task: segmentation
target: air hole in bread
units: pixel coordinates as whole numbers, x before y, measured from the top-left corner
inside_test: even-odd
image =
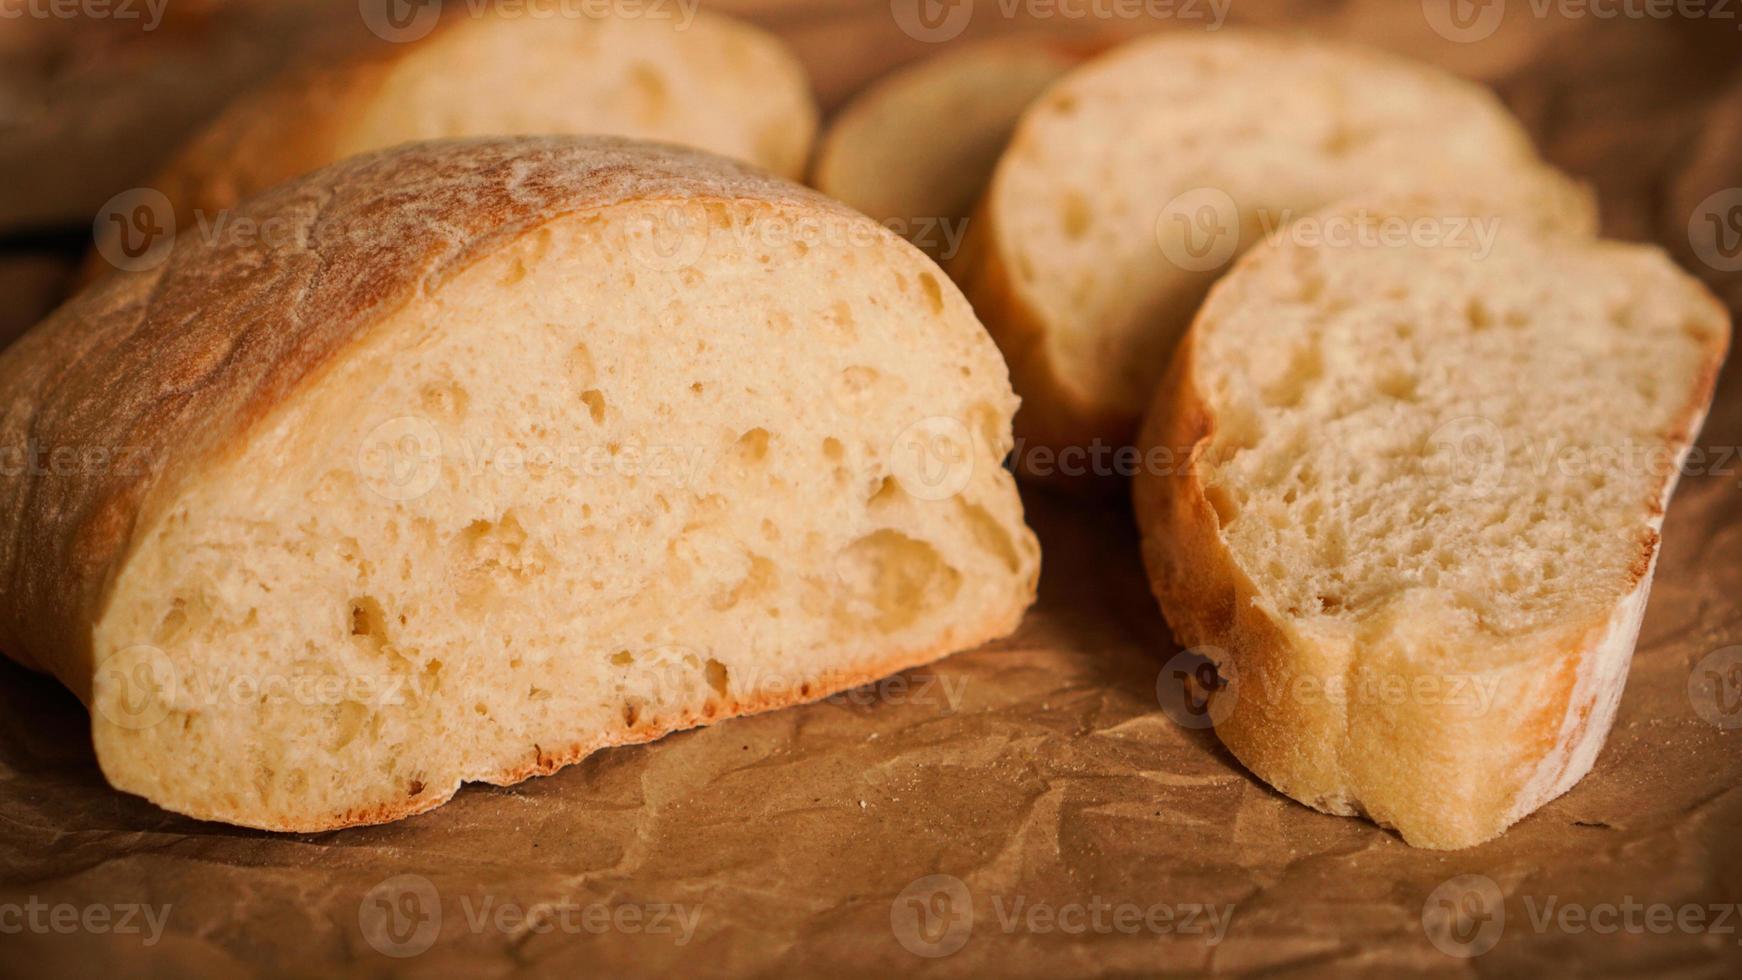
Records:
[[[719,592],[712,598],[712,608],[717,611],[730,610],[746,599],[768,594],[778,588],[779,574],[773,563],[763,555],[749,554],[746,570],[741,578],[729,588]]]
[[[589,348],[584,342],[573,346],[567,357],[568,372],[575,387],[582,389],[592,388],[596,379],[596,370],[593,357]],[[550,329],[561,332],[565,329],[559,325],[549,324]],[[587,329],[592,329],[593,325],[589,324]]]
[[[972,530],[977,544],[995,557],[1013,573],[1019,570],[1022,563],[1022,556],[1004,527],[981,505],[959,501],[963,519]]]
[[[903,629],[933,607],[951,602],[962,580],[959,572],[944,560],[933,545],[888,528],[861,538],[838,554],[835,566],[840,588],[836,598],[837,616],[887,633]]]
[[[942,290],[938,278],[928,271],[919,274],[919,282],[930,311],[935,314],[941,314],[944,308]]]
[[[594,423],[603,424],[606,413],[606,403],[602,392],[597,389],[589,389],[582,392],[580,396],[581,401],[585,404]]]
[[[716,659],[710,658],[706,660],[704,671],[706,680],[710,688],[721,697],[727,696],[729,681],[729,673],[727,667]]]
[[[460,384],[451,380],[431,381],[422,387],[421,403],[425,412],[434,420],[453,424],[465,420],[469,400],[467,392]]]
[[[1477,332],[1484,331],[1494,326],[1494,318],[1487,306],[1480,297],[1471,297],[1468,302],[1466,313],[1470,330]]]
[[[363,638],[368,644],[378,649],[387,643],[386,621],[381,605],[375,598],[368,596],[360,596],[351,600],[349,608],[349,628],[351,636]]]
[[[826,322],[843,336],[849,339],[856,337],[857,322],[852,311],[851,305],[846,300],[838,300],[830,306],[825,318]]]
[[[897,502],[905,497],[905,493],[900,486],[899,482],[892,476],[884,476],[873,482],[873,489],[866,500],[870,506],[886,506]]]
[[[735,457],[743,464],[760,464],[768,458],[770,437],[768,431],[760,426],[746,431],[739,436],[734,446]]]

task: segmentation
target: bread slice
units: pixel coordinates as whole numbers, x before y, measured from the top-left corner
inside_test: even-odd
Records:
[[[112,784],[180,813],[265,829],[309,831],[395,819],[439,805],[468,779],[506,784],[571,763],[599,748],[819,697],[1005,634],[1032,600],[1039,554],[1003,460],[1015,403],[999,354],[956,289],[920,252],[863,217],[812,192],[708,154],[614,139],[546,137],[421,143],[350,159],[242,204],[239,215],[287,229],[283,239],[219,244],[184,240],[156,271],[105,278],[0,354],[0,443],[42,460],[0,472],[0,649],[59,677],[91,706],[96,756]]]
[[[1027,110],[1001,162],[953,272],[1004,351],[1024,406],[1016,427],[1026,441],[1056,448],[1128,443],[1171,351],[1210,285],[1232,257],[1291,219],[1354,194],[1389,190],[1463,188],[1519,202],[1520,208],[1560,215],[1572,227],[1588,228],[1595,223],[1588,193],[1538,161],[1523,130],[1491,93],[1426,66],[1359,48],[1228,30],[1151,36],[1120,46],[1064,77]]]
[[[1289,796],[1330,813],[1368,816],[1419,847],[1459,848],[1485,841],[1569,788],[1589,771],[1613,720],[1647,597],[1665,505],[1709,400],[1730,333],[1727,315],[1706,290],[1653,247],[1605,242],[1502,220],[1483,236],[1457,231],[1466,211],[1440,200],[1339,206],[1308,221],[1351,229],[1341,246],[1294,237],[1260,246],[1214,288],[1174,358],[1139,443],[1175,464],[1137,477],[1134,498],[1152,587],[1180,643],[1212,658],[1231,682],[1211,712],[1221,739],[1253,772]]]
[[[784,177],[801,178],[816,127],[816,111],[804,70],[776,37],[728,17],[694,12],[694,22],[672,17],[589,16],[578,10],[554,16],[505,4],[448,5],[442,18],[421,34],[414,20],[403,38],[383,23],[387,39],[282,73],[234,102],[177,154],[150,185],[168,197],[178,230],[213,236],[259,234],[223,221],[223,213],[245,197],[345,157],[416,140],[473,136],[558,133],[615,135],[685,144],[756,164]],[[99,234],[117,237],[120,226],[99,218]],[[100,256],[93,256],[90,272],[107,271]]]
[[[1051,83],[1107,44],[1093,40],[1069,41],[1047,36],[1015,35],[964,44],[890,74],[865,90],[843,109],[821,139],[811,173],[812,185],[881,221],[939,260],[948,260],[959,246],[966,223],[1023,110]]]

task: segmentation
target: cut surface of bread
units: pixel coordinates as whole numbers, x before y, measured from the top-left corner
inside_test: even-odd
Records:
[[[8,473],[0,482],[0,564],[9,587],[0,635],[6,653],[56,674],[91,706],[96,755],[111,783],[177,812],[265,829],[310,831],[393,819],[437,806],[470,779],[504,784],[558,768],[604,746],[650,740],[673,730],[820,697],[1006,634],[1032,599],[1039,555],[1003,459],[1015,402],[998,352],[952,284],[918,251],[862,216],[806,190],[710,155],[623,140],[551,137],[422,143],[351,159],[243,203],[241,215],[294,227],[293,246],[181,244],[160,270],[104,279],[0,356],[4,446],[116,448],[112,464]]]
[[[1209,287],[1234,256],[1301,215],[1355,194],[1402,189],[1482,191],[1519,209],[1557,215],[1571,227],[1588,229],[1595,219],[1585,191],[1538,160],[1525,132],[1490,92],[1432,68],[1364,49],[1236,31],[1158,35],[1128,43],[1094,59],[1057,82],[1024,113],[952,270],[1005,353],[1024,404],[1016,426],[1025,439],[1050,446],[1123,445],[1131,438],[1169,354]]]
[[[842,110],[820,141],[812,172],[812,186],[883,222],[939,260],[948,260],[959,246],[965,224],[1021,114],[1045,88],[1105,44],[1091,41],[1071,42],[1041,36],[1013,36],[963,45],[895,72],[870,87]]]
[[[174,156],[150,186],[168,197],[178,230],[223,228],[220,215],[245,197],[348,156],[418,140],[517,134],[600,134],[669,142],[705,149],[796,179],[801,176],[816,128],[816,111],[803,68],[776,37],[729,17],[696,12],[693,21],[671,18],[518,13],[495,3],[477,9],[451,4],[434,28],[413,39],[375,43],[283,72],[238,98]],[[107,270],[94,255],[89,274]]]
[[[1380,228],[1433,226],[1459,211],[1441,199],[1338,206],[1316,218],[1375,233],[1345,247],[1284,241],[1260,246],[1214,288],[1175,357],[1140,439],[1190,463],[1138,477],[1133,492],[1151,584],[1179,641],[1218,662],[1229,684],[1213,714],[1218,735],[1252,771],[1288,795],[1330,813],[1367,815],[1420,847],[1455,848],[1483,842],[1569,788],[1590,770],[1615,714],[1647,596],[1663,513],[1685,450],[1700,424],[1730,337],[1727,315],[1706,290],[1655,249],[1502,222],[1490,244],[1380,242]]]

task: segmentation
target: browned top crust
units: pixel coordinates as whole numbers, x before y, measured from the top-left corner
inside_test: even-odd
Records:
[[[182,477],[241,443],[248,429],[374,325],[490,251],[556,218],[640,199],[746,199],[853,217],[845,208],[800,187],[706,152],[608,137],[499,137],[412,144],[339,162],[242,203],[219,235],[186,228],[165,261],[149,271],[111,275],[74,298],[0,355],[0,650],[25,664],[49,671],[88,700],[92,665],[90,629],[149,506],[172,496]]]

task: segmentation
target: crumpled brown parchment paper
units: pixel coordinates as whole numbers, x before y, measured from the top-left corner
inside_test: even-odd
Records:
[[[427,975],[1017,975],[1216,973],[1734,976],[1742,967],[1742,672],[1742,549],[1742,387],[1732,366],[1668,516],[1657,578],[1619,719],[1592,775],[1492,844],[1452,854],[1414,850],[1368,823],[1322,815],[1281,797],[1244,772],[1208,731],[1177,725],[1158,708],[1157,675],[1176,650],[1143,584],[1124,501],[1085,503],[1032,490],[1026,496],[1046,553],[1041,599],[1015,637],[826,701],[601,753],[559,774],[508,788],[471,787],[437,811],[395,824],[312,836],[271,835],[180,818],[108,789],[93,761],[83,709],[52,681],[0,663],[0,974],[85,976],[286,974]],[[1436,2],[1237,3],[1228,20],[1353,38],[1428,59],[1497,87],[1555,162],[1597,184],[1609,235],[1659,241],[1742,312],[1742,257],[1694,231],[1707,214],[1741,223],[1742,169],[1742,35],[1734,18],[1591,16],[1515,1],[1490,36],[1462,43],[1435,32],[1427,17]],[[791,37],[831,105],[891,65],[937,50],[903,33],[893,15],[905,0],[745,1],[733,4]],[[1085,23],[1028,3],[1014,19],[983,2],[960,40],[1016,28],[1078,29]],[[1114,16],[1087,26],[1131,30],[1188,25]]]

